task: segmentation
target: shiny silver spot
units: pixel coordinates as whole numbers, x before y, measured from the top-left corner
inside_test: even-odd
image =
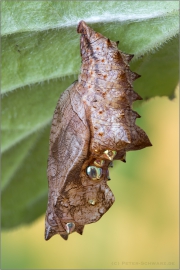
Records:
[[[92,180],[99,180],[101,178],[102,174],[102,169],[100,168],[98,168],[94,166],[89,166],[89,168],[88,166],[86,170],[88,175]]]
[[[104,153],[107,158],[112,161],[115,156],[117,153],[117,151],[109,150],[105,150]]]
[[[75,224],[71,222],[72,223],[67,223],[66,226],[66,230],[68,234],[72,233],[75,228]]]
[[[102,167],[105,163],[105,161],[100,159],[96,159],[94,162],[94,164],[98,167]]]

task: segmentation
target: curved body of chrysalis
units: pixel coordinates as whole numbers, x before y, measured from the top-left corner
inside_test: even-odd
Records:
[[[132,82],[140,76],[129,70],[129,62],[134,55],[125,54],[118,50],[117,43],[92,30],[83,20],[78,25],[77,32],[81,34],[81,42],[80,40],[82,61],[81,72],[77,81],[70,86],[61,96],[58,102],[53,118],[50,137],[50,143],[48,163],[48,181],[49,185],[48,204],[46,215],[45,228],[45,239],[47,240],[56,234],[60,234],[66,241],[70,233],[75,232],[82,234],[85,225],[99,220],[102,216],[111,206],[115,199],[112,192],[107,184],[110,179],[108,169],[112,165],[113,159],[125,161],[126,152],[132,150],[138,150],[151,145],[146,133],[135,124],[136,118],[140,116],[131,108],[132,102],[141,98],[138,94],[134,92]]]

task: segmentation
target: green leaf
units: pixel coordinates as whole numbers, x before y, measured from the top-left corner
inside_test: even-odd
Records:
[[[113,40],[121,40],[121,49],[128,53],[136,54],[136,58],[160,47],[166,42],[177,34],[179,30],[179,20],[178,3],[175,1],[143,2],[139,1],[129,2],[105,1],[98,2],[84,1],[47,1],[41,2],[27,1],[4,1],[2,4],[2,31],[3,35],[2,40],[2,93],[7,92],[19,87],[46,80],[79,73],[80,64],[79,43],[79,36],[76,32],[77,22],[84,18],[96,30]]]
[[[2,1],[1,7],[2,35],[1,39],[2,43],[2,111],[2,201],[2,227],[9,228],[32,221],[45,211],[47,200],[47,187],[46,170],[48,151],[48,141],[50,124],[55,107],[60,94],[78,78],[80,67],[80,53],[79,36],[76,31],[77,24],[80,20],[84,20],[97,31],[115,41],[120,40],[119,47],[123,52],[136,54],[130,68],[143,76],[133,84],[135,89],[142,97],[147,99],[156,96],[165,96],[173,97],[174,89],[178,82],[178,59],[179,5],[178,1],[93,1],[93,6],[91,1]]]
[[[159,50],[153,53],[145,55],[139,58],[136,62],[132,63],[131,68],[132,70],[136,70],[137,73],[142,75],[141,79],[134,82],[134,87],[139,94],[146,100],[153,97],[158,96],[167,96],[171,99],[174,98],[174,91],[177,85],[179,78],[179,37],[177,36],[163,45]],[[166,65],[166,68],[163,67]]]
[[[3,190],[11,179],[16,173],[16,172],[21,165],[23,164],[24,160],[27,156],[31,154],[31,149],[34,145],[35,144],[38,137],[39,137],[39,133],[37,132],[33,134],[26,139],[22,141],[21,142],[21,143],[16,145],[12,147],[4,153],[2,161],[2,166],[3,170],[1,186],[2,190]]]
[[[49,125],[44,131],[41,131],[41,135],[39,136],[38,140],[36,140],[30,153],[24,157],[23,162],[18,167],[15,174],[11,178],[9,183],[7,183],[3,190],[2,195],[2,228],[10,228],[18,225],[23,223],[27,223],[33,220],[43,213],[46,209],[47,201],[47,182],[46,171],[48,151],[48,147]],[[18,144],[16,149],[17,151]]]

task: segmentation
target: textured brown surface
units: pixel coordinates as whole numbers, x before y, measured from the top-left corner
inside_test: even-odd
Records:
[[[133,56],[122,53],[117,47],[117,43],[110,40],[88,27],[85,22],[81,21],[78,26],[77,31],[82,34],[80,43],[82,60],[81,73],[77,81],[70,86],[61,96],[54,113],[51,130],[48,164],[48,181],[49,185],[48,204],[46,215],[45,228],[45,239],[47,240],[56,234],[60,234],[64,239],[68,239],[68,234],[74,231],[82,234],[84,225],[98,221],[102,216],[111,206],[115,200],[112,192],[107,184],[108,178],[108,169],[111,161],[104,151],[109,150],[116,151],[117,153],[114,158],[125,162],[125,157],[126,151],[134,150],[138,150],[151,145],[146,133],[135,124],[136,118],[140,116],[131,109],[132,102],[141,98],[132,88],[132,82],[140,76],[131,71],[128,64]],[[87,167],[96,165],[101,166],[102,174],[99,179],[94,180],[87,175]],[[103,160],[104,164],[98,165],[98,162]],[[71,225],[70,229],[66,227]]]

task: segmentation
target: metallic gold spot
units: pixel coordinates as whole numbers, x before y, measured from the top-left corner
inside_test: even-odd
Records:
[[[94,164],[98,167],[102,167],[105,163],[105,161],[100,159],[96,159],[94,162]]]
[[[88,204],[95,205],[96,201],[92,199],[91,198],[88,202],[90,203]]]
[[[117,151],[109,150],[105,150],[104,153],[107,158],[112,161],[115,156],[117,153]]]

